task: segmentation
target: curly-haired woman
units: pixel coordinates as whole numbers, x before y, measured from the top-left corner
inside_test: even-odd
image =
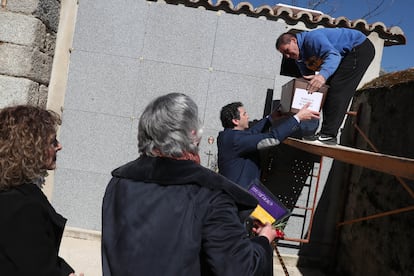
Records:
[[[59,115],[54,112],[45,110],[38,107],[26,105],[20,105],[3,108],[0,112],[0,245],[0,275],[37,275],[48,276],[67,275],[75,276],[74,271],[58,254],[59,248],[66,219],[56,212],[40,189],[48,170],[53,170],[56,166],[56,153],[63,148],[56,138],[57,127],[61,122]]]

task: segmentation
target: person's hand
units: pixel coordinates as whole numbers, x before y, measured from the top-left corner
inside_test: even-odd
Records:
[[[325,78],[320,74],[316,74],[318,75],[314,75],[302,76],[307,80],[309,80],[309,82],[306,88],[306,90],[310,92],[310,93],[318,91],[326,82]]]
[[[276,238],[277,234],[275,230],[269,222],[263,224],[258,221],[256,221],[252,229],[258,236],[262,236],[266,237],[269,241],[269,243],[273,241]]]
[[[308,120],[313,119],[318,119],[320,118],[320,114],[319,112],[313,111],[307,108],[311,105],[310,104],[309,102],[302,107],[296,115],[300,121]]]
[[[73,273],[72,273],[67,276],[77,276],[77,274]],[[84,276],[84,273],[80,273],[79,276]]]

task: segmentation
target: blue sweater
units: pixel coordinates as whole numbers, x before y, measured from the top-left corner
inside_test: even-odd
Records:
[[[300,59],[296,61],[303,76],[304,75],[310,75],[317,71],[327,80],[337,69],[343,57],[355,47],[363,43],[367,38],[364,34],[356,30],[344,28],[327,28],[325,29],[319,29],[308,32],[304,32],[296,34],[300,55]]]

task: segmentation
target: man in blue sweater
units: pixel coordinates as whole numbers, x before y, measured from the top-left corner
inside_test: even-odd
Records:
[[[375,48],[368,38],[358,30],[343,28],[326,28],[296,34],[290,33],[284,33],[276,40],[276,49],[286,57],[295,60],[303,77],[309,80],[308,91],[313,92],[318,91],[326,82],[330,87],[322,110],[323,114],[323,120],[320,133],[304,138],[310,140],[317,140],[329,144],[336,144],[337,140],[336,136],[341,125],[350,102],[362,78],[369,66],[375,55]]]
[[[244,188],[248,188],[249,184],[256,178],[260,180],[260,150],[280,144],[284,139],[293,134],[303,130],[299,122],[312,119],[319,119],[319,113],[308,109],[309,104],[307,104],[296,114],[280,120],[268,131],[264,131],[272,124],[272,117],[268,116],[257,122],[249,129],[249,117],[242,103],[240,102],[233,102],[223,107],[221,111],[220,117],[224,130],[220,132],[217,139],[218,151],[218,165],[219,173],[238,184]]]

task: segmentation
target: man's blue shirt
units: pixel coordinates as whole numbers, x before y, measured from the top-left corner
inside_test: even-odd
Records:
[[[367,38],[364,34],[357,30],[342,28],[326,28],[324,29],[319,29],[307,32],[303,32],[296,34],[300,55],[300,60],[296,61],[303,76],[304,75],[309,75],[317,71],[327,80],[337,69],[343,57],[355,47],[363,43]]]

